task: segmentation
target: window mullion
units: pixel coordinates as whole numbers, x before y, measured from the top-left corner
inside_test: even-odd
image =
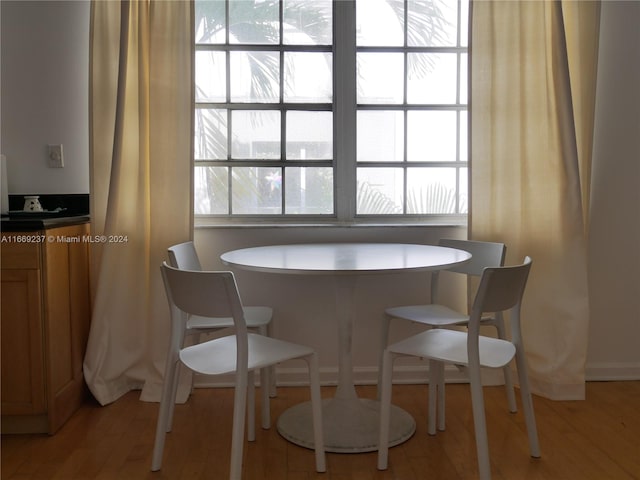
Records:
[[[348,221],[354,219],[356,212],[356,187],[357,183],[356,170],[356,114],[357,106],[356,83],[356,71],[355,0],[344,0],[334,2],[334,95],[333,100],[334,112],[335,195],[336,215],[339,221]]]

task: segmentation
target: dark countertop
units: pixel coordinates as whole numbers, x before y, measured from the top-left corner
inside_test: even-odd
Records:
[[[27,232],[44,230],[53,228],[88,223],[90,220],[90,216],[86,215],[61,216],[41,215],[35,213],[28,216],[21,215],[17,216],[3,216],[0,223],[0,231],[5,232]]]
[[[27,193],[23,194],[9,194],[9,212],[1,215],[0,232],[34,232],[59,227],[86,223],[90,221],[89,211],[89,194],[50,194]],[[25,202],[25,195],[37,195],[44,211],[40,212],[26,212],[22,210]]]

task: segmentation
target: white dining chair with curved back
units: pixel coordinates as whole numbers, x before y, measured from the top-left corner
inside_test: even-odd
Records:
[[[193,242],[188,241],[168,247],[169,265],[180,269],[198,271],[202,270],[201,263]],[[245,317],[248,328],[266,336],[271,336],[273,309],[267,306],[244,306]],[[210,318],[194,315],[187,320],[187,334],[198,337],[202,334],[220,331],[224,329],[233,327],[233,320],[229,318]],[[276,397],[276,389],[275,368],[272,367],[266,371],[266,375],[261,375],[266,381],[269,386],[269,393],[271,397]]]
[[[431,303],[427,304],[398,306],[386,308],[381,327],[381,343],[379,361],[379,383],[381,378],[382,366],[382,354],[388,342],[389,326],[392,319],[402,319],[428,326],[432,328],[443,328],[467,325],[469,318],[469,314],[473,297],[472,280],[480,277],[484,268],[488,267],[503,266],[507,248],[504,243],[468,240],[440,239],[439,246],[465,250],[473,255],[470,261],[443,271],[436,271],[431,273]],[[467,311],[463,313],[439,303],[439,284],[440,276],[449,272],[466,276],[472,293],[467,295]],[[499,338],[506,339],[506,333],[505,326],[502,313],[487,313],[481,320],[481,324],[495,327]],[[516,412],[517,408],[510,367],[506,365],[503,371],[509,411]],[[435,378],[430,371],[430,382],[438,385],[437,391],[440,398],[440,429],[444,429],[444,378]]]
[[[195,372],[206,375],[220,375],[233,373],[235,378],[234,392],[233,423],[231,438],[230,480],[239,480],[242,475],[245,417],[248,386],[253,383],[255,370],[262,370],[277,363],[297,359],[305,360],[308,366],[311,398],[316,470],[323,473],[326,469],[323,436],[321,402],[317,354],[313,349],[248,331],[244,311],[233,272],[183,270],[170,266],[164,261],[161,269],[171,313],[171,332],[152,460],[152,471],[160,471],[166,435],[171,430],[178,382],[178,368],[180,363]],[[189,317],[195,315],[210,318],[232,318],[234,326],[233,334],[189,346],[183,346],[186,327]],[[255,433],[249,433],[249,440],[255,440]]]
[[[396,358],[406,356],[420,357],[429,360],[429,371],[437,371],[441,376],[445,364],[462,365],[468,368],[469,374],[476,446],[480,480],[491,479],[491,472],[481,376],[481,367],[500,369],[506,367],[515,357],[520,386],[523,411],[529,439],[531,457],[541,457],[531,393],[529,384],[525,354],[520,322],[521,304],[532,261],[528,256],[521,265],[484,268],[478,289],[472,305],[467,331],[444,329],[431,329],[388,346],[383,353],[378,461],[378,469],[384,470],[388,468],[389,427],[392,387],[392,375],[393,363]],[[480,331],[483,315],[490,312],[509,312],[512,340],[481,336]],[[434,384],[430,383],[428,399],[428,434],[435,434],[438,402]]]

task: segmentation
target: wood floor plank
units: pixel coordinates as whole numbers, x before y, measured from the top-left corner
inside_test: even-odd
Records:
[[[173,430],[167,436],[161,472],[149,472],[159,404],[140,402],[138,392],[131,392],[105,408],[90,402],[82,407],[56,435],[2,435],[0,468],[3,480],[179,480],[224,479],[228,477],[233,389],[197,389],[186,404],[176,406]],[[507,412],[504,387],[484,387],[493,480],[640,480],[640,382],[596,382],[587,384],[586,401],[560,402],[533,397],[543,458],[531,459],[522,410],[514,414]],[[316,474],[313,451],[291,444],[278,435],[275,425],[277,418],[287,407],[309,399],[308,388],[278,388],[278,397],[271,400],[272,429],[264,430],[257,426],[256,442],[246,442],[244,450],[244,479],[249,480],[408,480],[427,478],[454,480],[477,479],[475,443],[468,384],[455,384],[446,386],[447,400],[446,430],[434,436],[427,435],[427,387],[423,385],[396,385],[393,390],[393,402],[414,415],[418,426],[411,440],[389,450],[389,470],[377,471],[377,453],[327,455],[328,472]],[[359,395],[375,399],[376,387],[357,387]],[[322,397],[333,396],[334,387],[323,387]]]

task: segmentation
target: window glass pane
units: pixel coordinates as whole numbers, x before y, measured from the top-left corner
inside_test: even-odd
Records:
[[[287,142],[286,151],[287,159],[291,160],[322,159],[329,159],[333,158],[333,117],[332,112],[292,111],[286,112],[286,134]]]
[[[409,67],[407,101],[414,104],[452,104],[456,102],[457,80],[457,55],[444,53],[409,53],[407,58]]]
[[[464,162],[468,162],[468,115],[467,111],[463,111],[459,113],[460,117],[460,122],[459,155],[459,160]]]
[[[224,167],[196,166],[194,174],[194,198],[195,214],[203,214],[207,215],[216,214],[228,214],[228,168]]]
[[[226,101],[226,65],[224,52],[202,51],[197,51],[195,55],[195,96],[196,102],[222,102]]]
[[[407,161],[456,161],[456,143],[457,139],[456,130],[457,122],[456,111],[410,111],[407,118],[407,136]]]
[[[221,109],[195,109],[194,130],[194,159],[226,160],[228,155],[227,130],[227,110]]]
[[[449,214],[456,213],[456,203],[457,199],[456,182],[456,168],[409,168],[407,173],[408,177],[407,186],[407,213],[412,214]]]
[[[267,167],[232,167],[232,209],[234,214],[254,214],[258,215],[275,214],[281,214],[281,184],[282,178],[281,169],[277,167],[273,168]]]
[[[285,73],[284,102],[325,103],[330,103],[332,99],[332,54],[323,52],[287,52],[285,56]]]
[[[468,173],[469,173],[467,168],[461,168],[459,171],[459,213],[468,214]]]
[[[284,0],[284,43],[289,45],[293,44],[298,45],[330,45],[332,41],[332,0]]]
[[[322,167],[318,168],[314,167],[290,167],[285,169],[286,175],[285,213],[290,214],[333,214],[333,169],[328,167]]]
[[[279,159],[281,155],[280,140],[281,135],[280,128],[280,111],[232,111],[232,158],[237,159]]]
[[[460,45],[464,47],[468,47],[468,36],[469,22],[468,24],[469,16],[469,2],[465,0],[461,1],[461,14],[460,37]]]
[[[460,94],[459,96],[461,104],[467,104],[468,92],[468,54],[460,54]]]
[[[279,29],[279,3],[275,1],[255,0],[229,0],[229,41],[233,44],[276,44],[280,42]]]
[[[402,1],[360,0],[356,0],[356,41],[358,46],[400,46],[404,45],[404,6]]]
[[[408,0],[408,23],[407,42],[409,46],[457,46],[457,0]]]
[[[363,104],[397,104],[403,102],[404,82],[404,65],[403,54],[399,53],[357,53],[357,102]]]
[[[225,17],[225,0],[209,0],[207,1],[196,1],[194,6],[195,20],[195,42],[203,44],[219,44],[225,42],[225,30],[226,26]]]
[[[372,162],[398,162],[403,161],[404,151],[404,117],[402,111],[368,111],[358,110],[357,115],[357,160]]]
[[[401,214],[403,201],[403,188],[404,176],[403,169],[399,168],[357,168],[357,214]]]
[[[230,53],[230,62],[231,100],[235,102],[275,102],[279,101],[280,68],[279,53],[275,52],[243,51]]]

